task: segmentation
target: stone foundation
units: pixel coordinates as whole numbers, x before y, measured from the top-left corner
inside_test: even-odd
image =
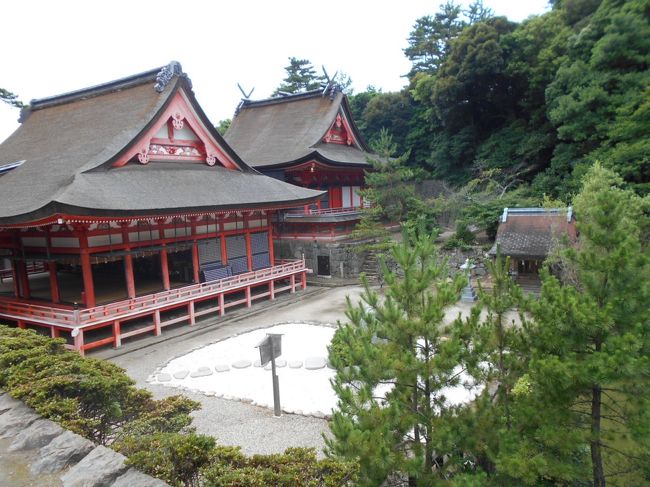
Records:
[[[368,251],[359,251],[359,246],[365,242],[346,240],[330,242],[293,240],[274,240],[275,259],[300,259],[304,256],[308,268],[312,269],[315,275],[329,276],[347,279],[356,277],[361,273]],[[319,274],[318,256],[327,258],[329,262],[329,274]]]

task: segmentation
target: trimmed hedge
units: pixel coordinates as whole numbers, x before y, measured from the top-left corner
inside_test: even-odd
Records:
[[[63,340],[46,337],[31,330],[23,330],[0,325],[0,387],[14,397],[23,401],[43,416],[59,423],[64,427],[96,443],[110,446],[129,458],[129,463],[142,471],[178,487],[301,486],[326,487],[353,485],[357,466],[332,460],[318,460],[313,449],[291,448],[278,455],[243,456],[238,447],[217,446],[213,438],[195,433],[190,413],[200,408],[200,404],[181,396],[174,396],[154,401],[150,392],[137,388],[122,368],[106,361],[81,357],[78,353],[65,349]]]

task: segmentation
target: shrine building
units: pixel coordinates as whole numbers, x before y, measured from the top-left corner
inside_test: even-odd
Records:
[[[0,320],[24,328],[34,328],[68,340],[68,346],[82,352],[102,345],[120,346],[123,339],[146,332],[157,336],[165,326],[184,323],[192,326],[199,315],[222,314],[231,306],[250,306],[255,299],[274,298],[276,293],[305,288],[308,269],[303,259],[279,260],[274,255],[272,223],[279,211],[289,208],[318,206],[323,193],[310,188],[330,188],[321,180],[297,186],[259,173],[219,135],[195,99],[190,80],[174,61],[168,66],[97,86],[34,101],[21,113],[21,125],[0,147],[0,253],[7,265],[0,273]],[[359,185],[361,180],[347,171],[348,179],[339,181],[341,186]],[[276,169],[274,148],[265,164]],[[320,158],[306,160],[309,175],[312,161],[321,168]]]
[[[304,188],[325,191],[322,199],[278,214],[275,227],[275,243],[279,254],[295,257],[305,255],[309,266],[317,270],[317,274],[347,277],[358,274],[364,257],[349,251],[349,236],[359,221],[364,203],[359,191],[364,187],[365,172],[373,167],[367,160],[372,154],[355,125],[346,96],[335,83],[324,88],[295,94],[287,94],[256,101],[244,99],[240,104],[225,137],[230,146],[253,167],[268,176]]]

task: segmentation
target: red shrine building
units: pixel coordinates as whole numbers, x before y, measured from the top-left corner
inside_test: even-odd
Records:
[[[7,265],[0,275],[0,321],[37,329],[62,338],[80,352],[104,345],[119,347],[125,338],[144,333],[159,335],[165,326],[182,323],[193,325],[197,317],[210,314],[223,315],[230,306],[251,305],[251,301],[306,286],[307,267],[303,259],[281,260],[274,255],[272,222],[283,209],[318,206],[323,193],[310,188],[326,187],[322,181],[298,186],[261,174],[251,166],[218,134],[195,99],[190,81],[175,61],[166,67],[78,91],[34,101],[21,113],[21,126],[0,147],[0,253]],[[360,184],[350,173],[346,185]]]
[[[346,240],[359,221],[364,204],[359,190],[363,188],[365,171],[371,169],[368,159],[370,151],[354,122],[347,98],[334,83],[327,88],[255,101],[243,99],[224,138],[236,152],[253,167],[268,176],[300,187],[325,191],[323,198],[312,203],[278,214],[275,229],[276,247],[281,254],[297,256],[305,255],[310,266],[316,269],[319,275],[356,275],[360,270],[359,256],[352,255],[346,248]]]

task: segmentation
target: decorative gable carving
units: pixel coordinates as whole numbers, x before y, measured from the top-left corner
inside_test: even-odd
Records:
[[[345,145],[358,145],[355,140],[347,120],[340,112],[337,115],[335,120],[323,138],[323,142]]]
[[[120,167],[131,161],[147,164],[152,161],[186,161],[192,163],[204,163],[210,166],[215,166],[218,162],[221,166],[231,169],[239,169],[237,164],[216,142],[204,127],[181,92],[178,92],[162,115],[141,138],[118,161],[114,163],[114,167]]]

